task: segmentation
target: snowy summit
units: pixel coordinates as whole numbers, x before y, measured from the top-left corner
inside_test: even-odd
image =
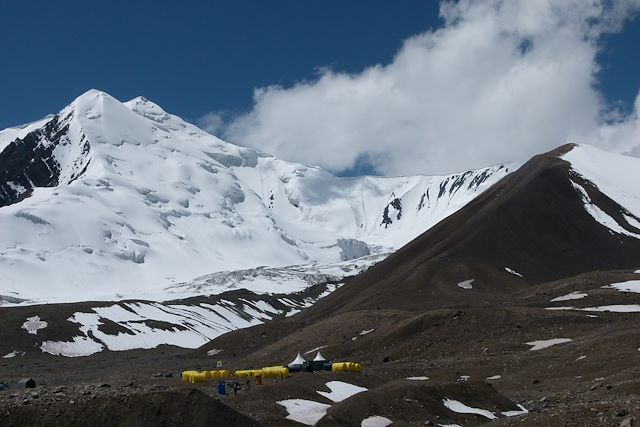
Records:
[[[0,132],[0,164],[5,165],[0,187],[0,227],[5,231],[0,238],[0,268],[3,272],[0,293],[5,301],[61,302],[93,299],[108,300],[138,297],[160,299],[166,296],[165,288],[213,272],[257,267],[343,261],[396,249],[459,208],[510,171],[509,166],[499,166],[447,176],[381,177],[339,178],[319,168],[292,163],[256,151],[226,143],[141,97],[122,103],[102,91],[89,90],[55,115],[25,126]]]

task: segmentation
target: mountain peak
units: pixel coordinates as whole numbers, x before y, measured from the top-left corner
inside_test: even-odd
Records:
[[[169,119],[170,115],[161,107],[155,103],[142,96],[138,96],[122,104],[134,112],[148,119],[158,123],[162,123]]]
[[[72,110],[77,112],[78,117],[89,119],[96,119],[101,117],[106,108],[114,112],[110,116],[117,114],[111,119],[123,120],[122,114],[129,110],[140,116],[144,117],[157,123],[162,123],[169,119],[170,115],[161,107],[155,103],[142,96],[138,96],[126,102],[121,102],[117,99],[106,92],[96,89],[89,89],[74,100],[65,110]]]
[[[74,99],[74,101],[70,104],[71,106],[82,105],[94,104],[103,100],[106,98],[119,102],[116,99],[106,92],[96,89],[89,89]]]
[[[400,246],[456,210],[508,173],[510,167],[500,166],[446,176],[338,178],[318,168],[291,163],[222,141],[141,96],[123,103],[101,90],[88,90],[48,120],[0,135],[0,229],[13,231],[0,237],[0,247],[7,248],[0,258],[0,269],[6,278],[0,285],[0,294],[33,300],[113,299],[120,295],[167,295],[164,287],[215,271],[251,268],[261,265],[279,266],[313,262],[332,262],[383,253]]]

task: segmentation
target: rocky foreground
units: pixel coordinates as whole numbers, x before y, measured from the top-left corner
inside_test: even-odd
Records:
[[[33,389],[0,391],[0,424],[4,425],[278,425],[298,425],[280,402],[289,399],[302,399],[329,405],[318,426],[357,425],[370,416],[383,416],[398,425],[469,425],[628,426],[640,418],[640,312],[622,312],[640,304],[640,294],[609,287],[611,283],[628,283],[639,276],[631,271],[603,273],[591,273],[543,285],[482,304],[454,305],[419,313],[385,309],[348,312],[316,322],[310,320],[311,310],[222,336],[197,351],[165,346],[157,349],[99,353],[88,357],[66,358],[41,353],[38,349],[0,360],[0,381],[10,384],[24,377],[33,377],[38,385]],[[284,380],[266,380],[262,386],[245,386],[235,395],[217,396],[216,383],[188,385],[178,379],[181,369],[215,369],[215,360],[222,359],[229,370],[288,363],[298,351],[304,353],[319,348],[328,358],[361,361],[365,367],[364,373],[333,373],[295,374]],[[317,392],[328,392],[327,382],[340,381],[368,389],[336,403]],[[482,415],[453,412],[442,403],[452,399],[497,415],[493,420]],[[515,412],[520,404],[529,412],[503,417],[502,412]]]

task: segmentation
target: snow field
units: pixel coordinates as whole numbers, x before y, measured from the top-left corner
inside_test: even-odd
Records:
[[[210,273],[307,264],[333,264],[371,255],[382,255],[395,250],[456,211],[517,166],[500,166],[444,176],[376,177],[339,178],[319,168],[287,162],[263,153],[226,143],[143,98],[122,103],[102,91],[90,90],[52,117],[21,127],[0,131],[0,149],[55,119],[62,135],[52,153],[60,168],[57,187],[35,189],[28,199],[0,209],[0,270],[3,274],[0,293],[28,304],[132,299],[165,300],[201,291],[215,293],[235,287],[246,287],[261,292],[286,292],[306,286],[307,281],[295,275],[279,282],[265,275],[234,279],[230,273],[225,281],[209,278],[192,284],[193,279]],[[335,274],[319,266],[319,274]],[[341,276],[358,272],[355,267]]]
[[[92,308],[90,312],[76,312],[67,320],[78,325],[78,334],[69,341],[45,341],[39,346],[43,352],[70,357],[86,356],[105,350],[118,351],[154,348],[163,344],[173,345],[185,348],[198,348],[223,333],[259,324],[299,307],[298,303],[288,299],[283,310],[276,308],[262,300],[253,301],[241,298],[236,304],[223,299],[216,304],[203,303],[190,305],[182,304],[165,304],[145,301],[120,303]],[[107,320],[115,323],[125,331],[109,335],[98,328]],[[303,302],[310,305],[314,300]]]

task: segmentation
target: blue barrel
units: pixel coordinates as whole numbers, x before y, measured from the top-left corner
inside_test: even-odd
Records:
[[[226,388],[225,383],[226,382],[222,381],[218,383],[218,394],[221,395],[225,395],[226,393]]]

